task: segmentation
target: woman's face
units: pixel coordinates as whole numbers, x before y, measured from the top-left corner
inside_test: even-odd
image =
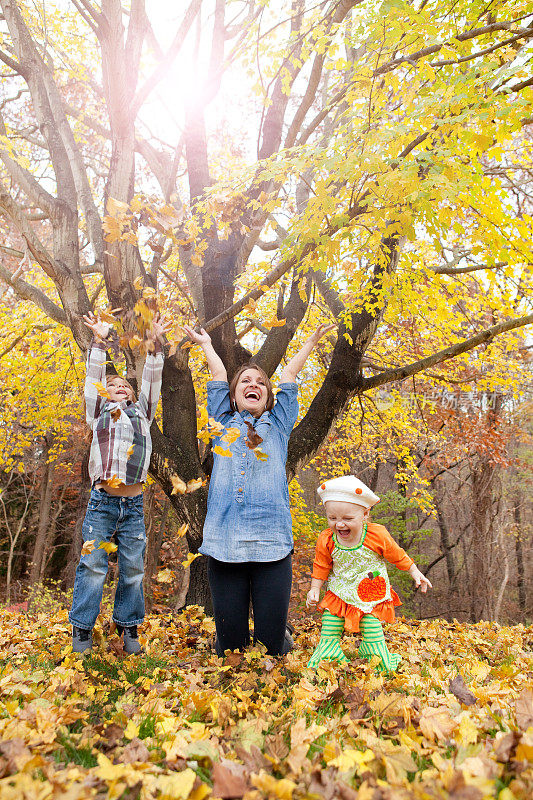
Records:
[[[253,367],[244,371],[240,376],[235,388],[235,393],[234,402],[239,412],[246,411],[250,412],[255,417],[259,417],[265,410],[268,397],[268,389],[260,372]]]

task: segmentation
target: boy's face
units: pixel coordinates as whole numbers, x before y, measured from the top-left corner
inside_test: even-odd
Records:
[[[368,517],[369,510],[360,505],[353,503],[341,501],[330,500],[325,503],[326,514],[330,528],[336,533],[338,541],[342,545],[350,546],[359,544],[364,520]]]
[[[112,377],[107,380],[106,386],[111,402],[121,402],[125,400],[133,401],[133,390],[127,381],[119,377]]]
[[[240,376],[237,384],[235,388],[235,395],[234,400],[239,412],[248,411],[255,417],[259,417],[265,410],[268,398],[268,390],[263,377],[259,371],[253,368],[244,371]]]

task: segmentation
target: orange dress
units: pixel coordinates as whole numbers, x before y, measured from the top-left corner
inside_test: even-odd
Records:
[[[361,617],[365,614],[371,614],[382,621],[391,622],[395,619],[395,606],[402,605],[398,595],[390,586],[385,563],[387,561],[402,570],[408,570],[414,562],[392,538],[385,527],[375,523],[368,523],[364,528],[361,540],[356,547],[349,548],[341,547],[331,529],[323,530],[318,538],[312,576],[320,580],[328,580],[328,590],[318,608],[329,610],[332,614],[345,618],[345,631],[358,631]]]

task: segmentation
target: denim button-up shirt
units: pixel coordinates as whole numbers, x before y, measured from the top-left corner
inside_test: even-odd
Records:
[[[218,442],[225,449],[231,450],[232,457],[214,454],[214,464],[209,486],[207,514],[203,531],[203,541],[200,552],[223,562],[272,561],[283,559],[293,548],[292,523],[286,474],[286,464],[288,440],[298,415],[297,385],[293,383],[280,383],[274,407],[256,419],[247,411],[240,413],[231,409],[228,383],[224,381],[210,381],[207,385],[207,407],[209,416],[227,427],[234,427],[240,429],[240,436],[230,445],[224,442]],[[245,443],[248,431],[246,421],[250,422],[263,440],[259,447],[269,457],[261,461]]]

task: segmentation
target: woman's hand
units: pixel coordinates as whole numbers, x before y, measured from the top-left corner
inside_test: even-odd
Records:
[[[409,569],[409,572],[417,588],[420,587],[421,593],[426,593],[428,588],[433,588],[431,583],[416,566],[414,563]]]
[[[320,593],[320,589],[316,587],[312,587],[307,594],[306,603],[306,607],[308,608],[315,607],[318,602]]]
[[[319,326],[309,338],[309,340],[313,342],[313,347],[328,333],[335,329],[337,326],[334,324],[323,324]]]
[[[92,330],[94,335],[100,339],[104,340],[109,336],[110,326],[108,323],[102,321],[91,312],[87,315],[83,315],[83,319],[86,326]]]
[[[202,328],[200,328],[200,331],[196,330],[190,326],[184,324],[183,328],[189,338],[193,342],[202,346],[206,345],[211,343],[211,339],[208,333]]]

